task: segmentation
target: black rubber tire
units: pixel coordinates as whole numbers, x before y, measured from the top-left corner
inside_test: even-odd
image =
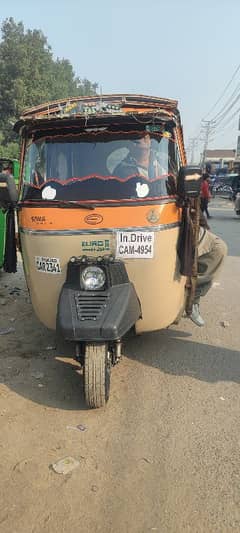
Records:
[[[83,372],[84,392],[86,404],[91,408],[96,408],[103,407],[109,399],[110,387],[110,383],[111,363],[108,357],[107,345],[105,344],[86,344],[85,351],[85,356]]]
[[[240,210],[236,210],[236,215],[239,216],[240,214]]]

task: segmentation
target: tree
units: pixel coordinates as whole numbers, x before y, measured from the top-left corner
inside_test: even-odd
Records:
[[[13,125],[20,115],[22,110],[27,107],[37,105],[43,102],[61,98],[66,98],[71,96],[96,94],[97,85],[85,79],[82,80],[76,76],[69,60],[61,59],[54,60],[51,48],[44,34],[39,30],[25,30],[22,22],[16,23],[12,17],[4,21],[2,25],[2,40],[0,44],[0,131],[1,145],[0,154],[3,152],[9,155],[10,150],[16,157],[17,138],[12,129]]]

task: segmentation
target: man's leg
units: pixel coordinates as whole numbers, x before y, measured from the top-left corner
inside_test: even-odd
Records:
[[[217,236],[208,231],[206,233],[206,242],[201,243],[201,247],[199,251],[200,254],[198,258],[198,275],[192,314],[191,318],[193,322],[200,326],[204,326],[204,321],[201,316],[199,310],[199,306],[200,298],[206,295],[211,287],[213,281],[219,273],[223,263],[224,258],[227,253],[227,247],[224,241]],[[201,251],[203,252],[201,256]]]
[[[206,205],[205,209],[206,213],[208,219],[211,218],[211,217],[208,210],[208,201],[206,198]]]
[[[208,199],[206,198],[201,198],[201,209],[204,215],[205,212],[207,217],[207,218],[211,218],[208,210]]]
[[[203,214],[204,214],[205,207],[204,204],[204,200],[201,196],[200,201],[200,207]]]

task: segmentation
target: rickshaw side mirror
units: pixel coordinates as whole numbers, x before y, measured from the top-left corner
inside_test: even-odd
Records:
[[[0,205],[2,208],[6,208],[10,205],[14,205],[17,201],[18,197],[18,193],[14,178],[12,175],[9,175],[2,173],[0,175]]]
[[[200,193],[202,178],[202,172],[200,167],[194,166],[184,166],[180,167],[178,179],[177,191],[180,197],[196,198],[199,197]]]

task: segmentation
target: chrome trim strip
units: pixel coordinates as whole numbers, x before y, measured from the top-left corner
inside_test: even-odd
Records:
[[[61,236],[78,235],[85,234],[83,235],[92,234],[96,235],[104,233],[110,233],[114,234],[120,231],[143,231],[147,232],[152,231],[163,231],[163,230],[175,228],[180,226],[180,222],[176,222],[168,224],[163,224],[156,226],[131,227],[117,228],[106,228],[86,230],[82,229],[76,230],[34,230],[26,228],[19,228],[20,232],[24,234],[28,234],[42,236],[48,235],[49,236],[57,236],[55,235]]]

